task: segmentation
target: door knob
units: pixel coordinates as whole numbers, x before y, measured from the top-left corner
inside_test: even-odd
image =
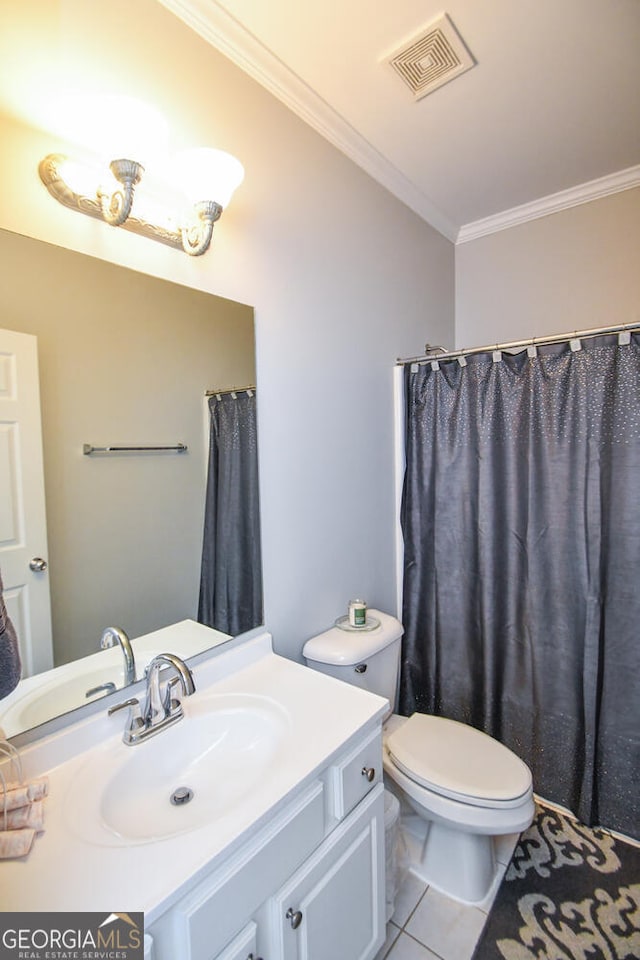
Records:
[[[34,557],[29,563],[30,569],[35,572],[44,572],[47,568],[47,561],[42,558],[38,557]]]
[[[287,911],[286,918],[290,920],[291,926],[293,929],[297,929],[300,925],[302,921],[303,915],[301,911],[295,911],[290,907]]]
[[[361,772],[363,776],[365,776],[368,782],[373,782],[375,775],[375,768],[371,767],[367,767],[363,767]]]

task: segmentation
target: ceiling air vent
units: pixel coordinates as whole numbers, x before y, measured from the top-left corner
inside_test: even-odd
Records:
[[[447,14],[443,14],[427,26],[418,36],[388,57],[387,61],[399,75],[412,92],[416,100],[420,99],[475,65],[475,60],[465,45]]]

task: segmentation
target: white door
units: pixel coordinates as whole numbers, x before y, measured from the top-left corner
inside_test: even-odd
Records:
[[[21,652],[23,678],[53,667],[50,595],[48,569],[37,569],[47,562],[46,524],[37,347],[37,337],[0,329],[0,561],[6,606],[17,633]]]

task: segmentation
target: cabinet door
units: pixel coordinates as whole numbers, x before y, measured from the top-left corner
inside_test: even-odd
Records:
[[[272,930],[272,956],[289,960],[372,960],[384,939],[385,916],[384,905],[384,821],[383,788],[380,783],[281,889],[271,902],[269,919]]]
[[[221,953],[216,956],[215,960],[258,960],[256,949],[256,923],[250,922],[232,942]]]
[[[153,937],[157,960],[213,960],[223,950],[279,886],[284,883],[322,843],[324,834],[325,805],[323,784],[319,781],[313,783],[223,865],[201,881],[171,909],[153,924],[149,932]]]

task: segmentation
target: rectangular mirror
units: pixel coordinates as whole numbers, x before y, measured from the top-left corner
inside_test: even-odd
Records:
[[[133,639],[175,622],[198,617],[209,434],[208,392],[256,385],[253,308],[0,229],[0,255],[6,280],[0,291],[0,329],[37,338],[46,514],[47,546],[37,551],[47,563],[46,571],[26,570],[10,583],[7,574],[12,546],[22,533],[10,523],[0,530],[0,560],[9,612],[23,644],[23,677],[95,657],[104,628],[118,625]],[[33,621],[26,602],[45,579],[50,588],[51,641],[41,629],[30,632]],[[188,449],[84,454],[84,446],[184,446]],[[0,700],[0,727],[5,709],[21,693],[20,689]],[[229,634],[202,632],[203,636],[224,640]]]

